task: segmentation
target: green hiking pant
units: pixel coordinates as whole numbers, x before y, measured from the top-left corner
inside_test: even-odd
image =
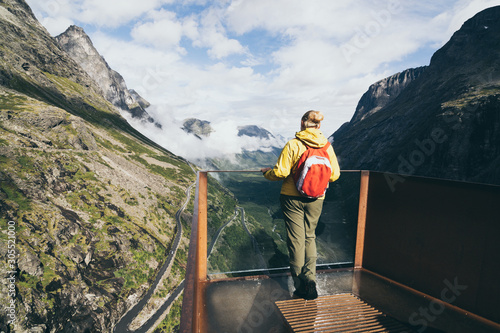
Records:
[[[324,199],[312,199],[301,197],[281,195],[280,198],[281,207],[283,212],[287,233],[287,244],[290,261],[290,269],[296,290],[300,288],[308,281],[316,281],[316,265],[317,255],[315,230],[322,211]]]

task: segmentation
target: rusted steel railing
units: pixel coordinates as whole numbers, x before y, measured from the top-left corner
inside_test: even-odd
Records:
[[[203,300],[204,290],[207,279],[207,206],[208,172],[260,172],[260,170],[251,170],[219,171],[215,170],[213,171],[199,171],[197,174],[197,182],[195,198],[193,219],[189,249],[182,309],[181,317],[180,332],[186,333],[197,332],[205,332],[204,326],[206,322]]]
[[[193,219],[187,264],[180,328],[180,332],[186,333],[197,332],[202,332],[202,328],[204,322],[203,299],[202,295],[203,291],[203,286],[207,276],[206,272],[207,242],[207,172],[200,171],[197,175],[197,182],[194,207]]]
[[[355,268],[361,268],[363,261],[363,254],[365,234],[366,219],[368,196],[369,181],[370,171],[361,171],[360,187],[359,206],[358,216],[357,235],[356,241],[355,260],[354,264]]]
[[[353,293],[361,297],[367,296],[377,300],[370,289],[372,284],[363,284],[359,277],[361,271],[384,279],[388,285],[397,286],[410,292],[432,306],[431,310],[448,311],[461,314],[461,318],[468,318],[488,328],[500,331],[500,316],[497,310],[500,303],[500,289],[496,287],[500,273],[500,243],[497,238],[500,233],[498,218],[500,214],[500,186],[448,181],[421,177],[397,175],[397,184],[390,183],[392,175],[378,172],[361,171],[355,260]],[[192,230],[188,260],[180,332],[205,332],[208,321],[204,312],[204,289],[207,284],[207,171],[198,172]],[[436,316],[435,327],[446,327],[448,322],[447,316]],[[411,306],[405,314],[399,320],[406,320],[413,314]],[[257,172],[255,169],[235,172]]]
[[[260,173],[260,170],[252,169],[254,170],[220,170],[198,171],[197,176],[197,182],[191,233],[185,280],[180,328],[180,332],[186,333],[199,332],[204,332],[207,320],[204,309],[204,291],[207,281],[207,202],[208,180],[208,173]],[[360,213],[366,212],[366,199],[369,173],[365,172],[362,177],[361,190],[365,195],[363,207],[360,202]],[[352,172],[349,170],[344,170],[341,172]],[[362,255],[362,246],[359,253]]]

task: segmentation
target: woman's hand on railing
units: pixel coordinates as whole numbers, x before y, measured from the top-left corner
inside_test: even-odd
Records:
[[[267,171],[268,171],[272,169],[273,168],[267,167],[266,168],[262,168],[261,171],[264,175]]]

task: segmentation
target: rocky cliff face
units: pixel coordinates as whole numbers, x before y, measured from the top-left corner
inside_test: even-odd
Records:
[[[82,28],[75,26],[70,26],[65,32],[55,37],[60,46],[91,76],[102,90],[105,98],[114,105],[120,109],[129,112],[135,118],[141,119],[153,123],[156,121],[146,112],[145,108],[149,106],[149,103],[134,91],[129,90],[122,76],[117,72],[111,69],[105,60],[94,47],[92,42]],[[157,122],[157,126],[161,126]]]
[[[95,101],[95,106],[106,113],[117,114],[116,110],[103,99],[95,99],[94,95],[101,95],[102,91],[84,70],[65,53],[38,22],[29,8],[24,1],[5,0],[0,5],[0,18],[2,22],[0,26],[0,35],[2,39],[0,46],[0,85],[5,86],[55,105],[64,106],[73,105],[74,109],[79,108],[82,113],[90,111],[87,115],[91,117],[93,111],[86,107],[84,101],[86,99]],[[61,83],[66,80],[75,84],[71,88],[68,84],[65,88]],[[75,87],[85,87],[78,91]],[[23,42],[28,40],[30,44]]]
[[[185,191],[194,180],[194,173],[186,162],[150,141],[135,130],[122,118],[113,105],[104,98],[102,89],[59,45],[36,20],[24,0],[2,0],[0,6],[0,142],[0,304],[14,304],[15,325],[8,324],[12,319],[6,311],[0,311],[0,332],[109,332],[124,312],[144,294],[171,248],[176,229],[175,213],[186,198]],[[182,239],[175,265],[158,292],[163,298],[183,279],[182,264],[185,260],[187,241]],[[5,245],[15,243],[15,252]]]
[[[377,111],[358,112],[350,123],[344,125],[334,134],[335,146],[341,167],[345,169],[365,169],[470,181],[500,184],[500,78],[500,7],[496,6],[483,11],[466,22],[452,37],[449,42],[434,54],[428,67],[403,88],[397,96],[378,108],[369,103],[367,109]]]
[[[381,109],[398,97],[401,92],[412,82],[420,76],[424,71],[426,67],[421,67],[413,69],[409,69],[381,80],[370,86],[368,90],[361,98],[358,104],[354,115],[351,122],[355,123],[367,118]]]

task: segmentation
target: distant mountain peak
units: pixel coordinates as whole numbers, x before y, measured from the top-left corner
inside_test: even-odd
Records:
[[[197,138],[202,139],[202,137],[209,137],[212,132],[214,132],[214,130],[211,126],[209,121],[202,120],[195,118],[189,118],[184,120],[182,129],[186,132],[195,135]]]
[[[255,137],[263,139],[270,139],[275,137],[267,130],[263,128],[256,125],[246,125],[244,126],[240,126],[236,129],[238,129],[238,136],[242,136]]]

